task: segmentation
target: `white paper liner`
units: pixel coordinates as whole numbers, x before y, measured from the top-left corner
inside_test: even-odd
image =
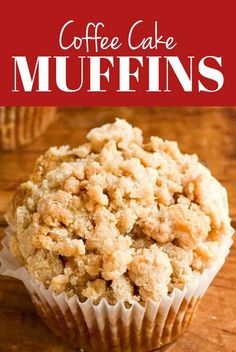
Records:
[[[0,253],[0,274],[14,277],[22,281],[29,292],[39,314],[47,325],[59,336],[72,345],[88,351],[115,351],[126,352],[131,351],[140,352],[151,351],[174,341],[186,328],[190,322],[199,301],[206,291],[216,274],[223,265],[233,240],[229,237],[222,245],[218,259],[208,268],[182,290],[175,288],[170,295],[163,296],[160,302],[147,301],[145,307],[136,302],[128,309],[121,301],[113,306],[108,304],[104,298],[98,305],[94,305],[90,300],[81,303],[76,296],[68,298],[64,292],[56,296],[52,290],[45,288],[42,283],[37,282],[27,271],[24,267],[20,266],[17,261],[10,253],[8,244],[11,232],[8,227],[7,235],[2,242],[3,248]]]

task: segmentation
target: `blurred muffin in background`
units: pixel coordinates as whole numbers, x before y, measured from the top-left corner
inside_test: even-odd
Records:
[[[54,120],[56,116],[56,107],[6,107],[0,106],[0,150],[15,150],[20,146],[25,145],[30,143],[36,138],[41,135]]]

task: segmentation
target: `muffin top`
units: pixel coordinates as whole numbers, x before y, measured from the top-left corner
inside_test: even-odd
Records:
[[[232,234],[228,212],[227,192],[204,166],[199,162],[197,156],[181,153],[176,142],[165,141],[157,137],[151,137],[149,142],[144,144],[141,130],[132,126],[124,120],[117,119],[114,123],[93,129],[87,135],[88,142],[72,150],[67,146],[51,148],[37,160],[34,171],[26,182],[19,187],[6,218],[13,231],[10,243],[11,251],[32,276],[57,293],[65,292],[69,296],[76,294],[82,302],[88,298],[97,303],[104,297],[111,305],[120,300],[127,303],[136,301],[145,302],[148,298],[157,301],[162,296],[171,292],[174,287],[182,288],[218,258],[222,242]]]

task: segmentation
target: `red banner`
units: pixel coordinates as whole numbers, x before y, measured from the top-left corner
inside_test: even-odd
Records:
[[[185,1],[148,1],[144,2],[130,1],[113,2],[109,1],[96,2],[66,1],[38,1],[9,1],[2,5],[0,25],[0,105],[125,105],[236,105],[235,90],[236,75],[234,49],[234,16],[234,2],[199,1],[195,2]]]

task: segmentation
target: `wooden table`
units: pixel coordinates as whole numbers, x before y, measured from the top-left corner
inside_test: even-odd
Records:
[[[151,134],[178,141],[183,151],[190,153],[196,152],[201,160],[205,161],[214,174],[229,190],[230,210],[234,226],[236,222],[236,109],[226,108],[129,108],[122,107],[116,108],[95,108],[62,109],[58,112],[59,120],[51,126],[47,132],[32,144],[13,153],[0,153],[0,238],[4,235],[4,222],[3,215],[12,196],[18,184],[27,177],[32,168],[34,160],[44,151],[52,145],[59,145],[68,144],[75,146],[85,141],[86,132],[92,127],[98,126],[117,117],[121,117],[142,128],[146,138]],[[232,352],[236,350],[236,248],[234,245],[225,265],[216,278],[201,303],[192,324],[186,333],[174,344],[167,350],[175,352]],[[1,276],[0,283],[0,352],[73,352],[70,348],[58,340],[43,324],[36,314],[27,292],[21,283],[11,278]]]

